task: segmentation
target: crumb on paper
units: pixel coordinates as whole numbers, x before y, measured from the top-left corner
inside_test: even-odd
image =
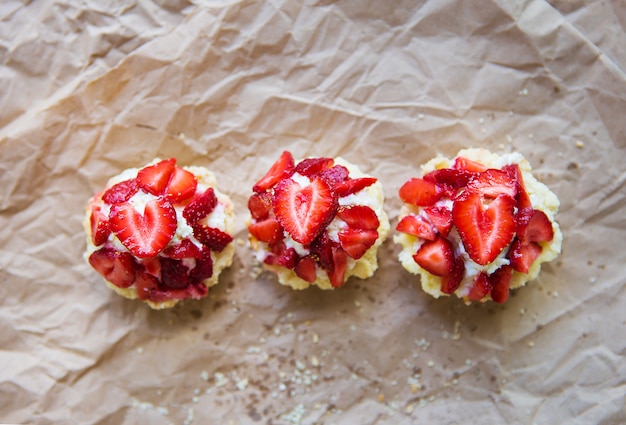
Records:
[[[215,382],[216,380],[215,385],[217,387],[222,387],[228,384],[228,377],[222,373],[221,372],[217,372],[214,374]]]
[[[385,401],[385,395],[383,393],[379,393],[377,397],[379,402],[384,403]]]
[[[313,333],[312,337],[312,341],[315,345],[316,344],[319,342],[319,335],[317,333]]]
[[[293,424],[299,425],[300,424],[305,413],[305,408],[303,404],[299,404],[294,407],[291,411],[281,416],[281,420],[282,419],[289,422]]]
[[[236,382],[236,386],[239,391],[242,391],[246,389],[249,383],[249,382],[248,378],[244,378],[240,379],[237,379]]]
[[[209,373],[207,371],[203,370],[200,374],[200,378],[204,381],[208,381],[209,377]]]
[[[576,143],[576,147],[579,149],[583,149],[584,147],[584,142],[580,140],[577,140]]]
[[[188,408],[187,411],[187,416],[184,422],[183,421],[184,425],[190,425],[194,420],[194,415],[195,413],[193,408]]]

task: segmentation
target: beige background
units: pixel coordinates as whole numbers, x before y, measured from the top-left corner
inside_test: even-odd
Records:
[[[625,292],[626,120],[626,5],[619,1],[337,1],[127,1],[117,2],[3,2],[0,6],[0,381],[0,421],[9,423],[186,424],[461,424],[617,424],[626,423],[626,303]],[[379,251],[380,269],[372,280],[351,280],[341,291],[295,291],[279,286],[270,274],[256,277],[244,222],[250,188],[284,148],[296,156],[342,156],[382,180],[392,225],[398,220],[397,188],[434,154],[450,155],[471,146],[524,153],[534,167],[536,175],[562,199],[558,218],[565,236],[562,255],[528,286],[513,293],[508,303],[467,306],[455,299],[434,300],[421,292],[417,278],[404,271],[395,260],[398,250],[390,238]],[[179,163],[211,167],[239,210],[236,260],[206,300],[185,303],[172,311],[156,311],[114,295],[83,259],[82,215],[87,199],[123,168],[139,166],[156,156],[177,158]]]

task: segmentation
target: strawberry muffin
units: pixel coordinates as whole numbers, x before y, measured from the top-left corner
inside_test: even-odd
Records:
[[[84,221],[87,238],[86,258],[91,266],[104,277],[108,287],[128,299],[140,299],[155,309],[171,308],[183,299],[199,299],[207,295],[209,287],[217,283],[220,272],[231,264],[234,253],[232,233],[234,229],[234,213],[230,199],[217,190],[214,174],[202,167],[178,167],[175,159],[157,160],[140,169],[128,169],[109,180],[106,189],[89,200]]]
[[[257,258],[267,269],[276,273],[281,284],[297,289],[303,289],[315,285],[323,289],[333,289],[343,286],[349,277],[369,278],[378,267],[377,250],[389,233],[389,221],[383,208],[384,196],[381,183],[375,178],[364,174],[354,165],[340,158],[309,158],[295,162],[291,153],[285,150],[266,175],[255,184],[248,203],[250,214],[249,230],[251,246],[255,249]]]
[[[538,275],[542,263],[552,261],[561,251],[562,234],[555,218],[559,205],[558,197],[531,174],[531,166],[520,153],[498,155],[483,149],[461,150],[454,159],[436,157],[422,166],[423,177],[409,179],[399,190],[400,199],[405,203],[401,211],[394,241],[402,246],[399,259],[405,269],[420,276],[423,289],[436,298],[445,295],[454,294],[467,302],[492,300],[499,303],[506,302],[510,290],[524,285]]]

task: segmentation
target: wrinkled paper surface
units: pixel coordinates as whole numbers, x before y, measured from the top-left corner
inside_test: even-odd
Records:
[[[620,424],[626,422],[626,323],[625,318],[626,156],[626,7],[623,2],[452,0],[382,2],[128,1],[120,2],[4,2],[0,7],[0,254],[0,421],[9,423],[186,424],[410,424],[414,423],[537,424]],[[389,238],[379,251],[380,268],[371,280],[352,279],[340,291],[290,290],[265,273],[257,276],[244,225],[251,186],[286,148],[296,156],[342,156],[382,181],[393,227],[400,207],[396,191],[407,178],[418,174],[418,165],[439,153],[450,157],[463,147],[484,147],[497,152],[521,151],[533,165],[535,174],[562,200],[558,220],[565,236],[562,256],[544,267],[538,279],[513,293],[506,305],[465,305],[459,299],[432,299],[421,291],[418,278],[404,271],[396,259],[399,249]],[[232,197],[238,212],[235,261],[204,301],[187,301],[171,311],[156,311],[113,294],[84,260],[83,211],[88,198],[123,168],[140,166],[155,157],[177,157],[179,164],[206,166],[216,173],[220,189]]]

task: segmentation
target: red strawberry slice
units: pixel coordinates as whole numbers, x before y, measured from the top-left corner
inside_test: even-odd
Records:
[[[167,186],[166,192],[170,197],[171,202],[174,204],[181,202],[191,197],[195,194],[197,186],[197,180],[193,173],[179,167],[175,167]]]
[[[276,265],[291,269],[295,267],[298,260],[298,255],[294,248],[290,247],[288,248],[283,241],[279,241],[270,245],[270,252],[264,260],[264,263],[271,265]]]
[[[426,207],[424,211],[430,221],[441,235],[447,237],[453,224],[452,219],[452,211],[448,208],[444,206],[433,206],[431,207]]]
[[[449,168],[444,168],[432,171],[424,175],[423,179],[436,185],[439,191],[440,196],[445,195],[451,198],[456,197],[460,190],[466,187],[471,180],[476,177],[476,173],[464,170],[460,170]]]
[[[112,205],[109,221],[112,230],[124,246],[136,256],[140,258],[153,257],[165,248],[175,233],[177,226],[176,214],[172,205],[163,198],[157,198],[147,202],[143,214],[139,212],[129,203]]]
[[[378,232],[375,230],[365,230],[361,229],[345,228],[338,233],[339,240],[342,247],[350,257],[357,259],[361,258],[376,241],[378,237]]]
[[[161,257],[159,256],[143,259],[138,263],[145,268],[146,272],[160,279],[161,273]]]
[[[107,241],[111,231],[107,216],[102,211],[101,207],[97,205],[92,205],[91,212],[90,220],[91,228],[91,235],[92,241],[95,246],[98,246],[103,244]]]
[[[377,182],[377,179],[372,177],[364,177],[362,178],[348,179],[341,182],[334,186],[335,191],[339,197],[345,197],[358,192],[372,185]]]
[[[306,256],[299,259],[294,269],[296,275],[307,282],[312,283],[317,279],[317,265],[315,259],[311,256]]]
[[[335,288],[338,288],[344,285],[345,281],[345,273],[347,266],[348,256],[346,252],[342,249],[338,247],[331,247],[332,264],[332,268],[327,271],[331,285]]]
[[[493,288],[491,292],[491,296],[493,301],[497,303],[504,303],[508,298],[510,285],[513,269],[508,266],[502,266],[489,276],[489,278],[493,284]]]
[[[463,157],[457,157],[454,161],[452,168],[473,172],[477,172],[478,173],[486,171],[488,167],[476,161]]]
[[[554,232],[551,221],[543,211],[532,209],[520,209],[516,215],[516,221],[517,225],[516,230],[517,235],[522,244],[526,245],[532,242],[551,242],[554,236]]]
[[[251,195],[248,201],[248,208],[251,214],[251,217],[255,220],[261,220],[267,218],[272,208],[272,199],[270,194],[266,192],[260,193],[255,193]]]
[[[447,276],[443,276],[441,282],[441,292],[447,294],[451,294],[455,292],[459,287],[465,275],[465,263],[462,257],[459,256],[455,259],[452,270]]]
[[[316,258],[322,268],[326,270],[331,270],[333,266],[332,254],[332,250],[333,246],[339,246],[336,242],[331,241],[326,232],[324,232],[310,244],[311,255]]]
[[[189,224],[192,226],[209,215],[217,205],[218,201],[213,188],[208,188],[206,191],[197,197],[192,199],[183,210],[182,214]]]
[[[517,184],[515,180],[511,178],[510,174],[504,171],[496,169],[489,169],[477,175],[478,176],[468,183],[467,190],[475,191],[488,198],[495,198],[501,194],[505,194],[513,198],[515,198],[517,194]]]
[[[542,246],[535,242],[530,242],[524,245],[519,239],[515,239],[511,246],[508,255],[511,267],[515,270],[521,273],[527,274],[534,261],[538,258],[542,251]]]
[[[197,246],[189,239],[183,239],[177,244],[168,246],[163,250],[163,254],[168,257],[175,259],[194,258],[198,259],[202,258],[202,253],[201,249]]]
[[[340,165],[337,165],[321,171],[318,175],[321,179],[325,180],[329,185],[330,187],[334,187],[348,179],[349,175],[349,170],[345,167]]]
[[[267,219],[253,223],[248,227],[249,233],[253,236],[258,240],[262,242],[269,243],[273,243],[283,239],[284,238],[283,229],[279,222],[273,218],[267,218]]]
[[[441,197],[442,193],[435,183],[419,178],[411,178],[400,187],[399,192],[399,196],[403,202],[418,206],[431,206]]]
[[[120,288],[126,288],[131,286],[135,279],[135,273],[136,265],[131,254],[127,252],[121,252],[109,247],[105,247],[90,254],[88,261],[90,265],[101,275],[108,281]]]
[[[106,203],[111,205],[125,202],[129,200],[139,189],[139,187],[136,179],[133,178],[116,184],[103,193],[102,200]]]
[[[436,239],[436,231],[432,224],[420,215],[414,215],[410,214],[402,218],[396,226],[397,231],[419,237],[431,241]]]
[[[523,180],[523,176],[518,164],[508,164],[503,167],[502,170],[508,173],[511,177],[516,183],[517,197],[516,197],[518,209],[524,209],[528,208],[532,209],[532,204],[529,196],[525,188]]]
[[[206,279],[210,278],[213,274],[213,263],[211,254],[211,250],[207,247],[204,247],[202,251],[201,258],[198,259],[194,268],[189,273],[190,278],[192,283],[199,283]]]
[[[308,186],[303,187],[295,181],[290,179],[283,180],[275,187],[274,210],[276,217],[288,234],[296,241],[302,244],[309,244],[319,235],[334,216],[338,206],[337,197],[326,182],[321,178],[315,177]]]
[[[174,158],[170,158],[149,166],[145,167],[138,172],[137,179],[139,186],[147,192],[157,196],[164,194],[166,190],[171,177],[176,167],[176,161]]]
[[[180,289],[187,287],[190,283],[189,272],[189,268],[183,264],[181,260],[163,257],[161,260],[161,282],[164,287]]]
[[[372,208],[362,205],[355,205],[353,206],[341,207],[337,213],[337,217],[346,222],[348,226],[353,229],[377,230],[380,224],[378,217]]]
[[[493,283],[486,273],[481,272],[475,279],[468,295],[468,299],[474,301],[480,301],[492,291],[493,287]]]
[[[294,165],[294,160],[292,154],[285,150],[278,159],[272,166],[265,176],[260,179],[253,187],[253,192],[259,193],[268,190],[280,181],[289,177],[293,174],[295,168]]]
[[[166,300],[165,296],[160,292],[158,279],[154,276],[148,273],[145,269],[142,268],[137,271],[135,279],[135,286],[137,293],[137,297],[141,300],[162,301]]]
[[[511,241],[514,235],[516,226],[513,212],[515,205],[515,200],[507,195],[500,195],[492,201],[488,206],[484,206],[481,196],[477,193],[468,191],[454,202],[452,213],[453,219],[465,248],[471,259],[480,265],[486,265],[492,262]]]
[[[312,177],[319,173],[323,170],[332,167],[335,161],[331,158],[320,157],[322,158],[307,158],[298,163],[295,168],[295,172],[308,177]]]
[[[435,240],[424,242],[413,256],[414,261],[424,269],[430,273],[437,276],[447,276],[452,272],[455,261],[452,243],[444,237],[438,236]]]
[[[195,224],[193,228],[194,237],[200,242],[208,247],[213,251],[220,252],[225,249],[228,244],[232,242],[233,238],[231,235],[216,228],[205,225]]]

